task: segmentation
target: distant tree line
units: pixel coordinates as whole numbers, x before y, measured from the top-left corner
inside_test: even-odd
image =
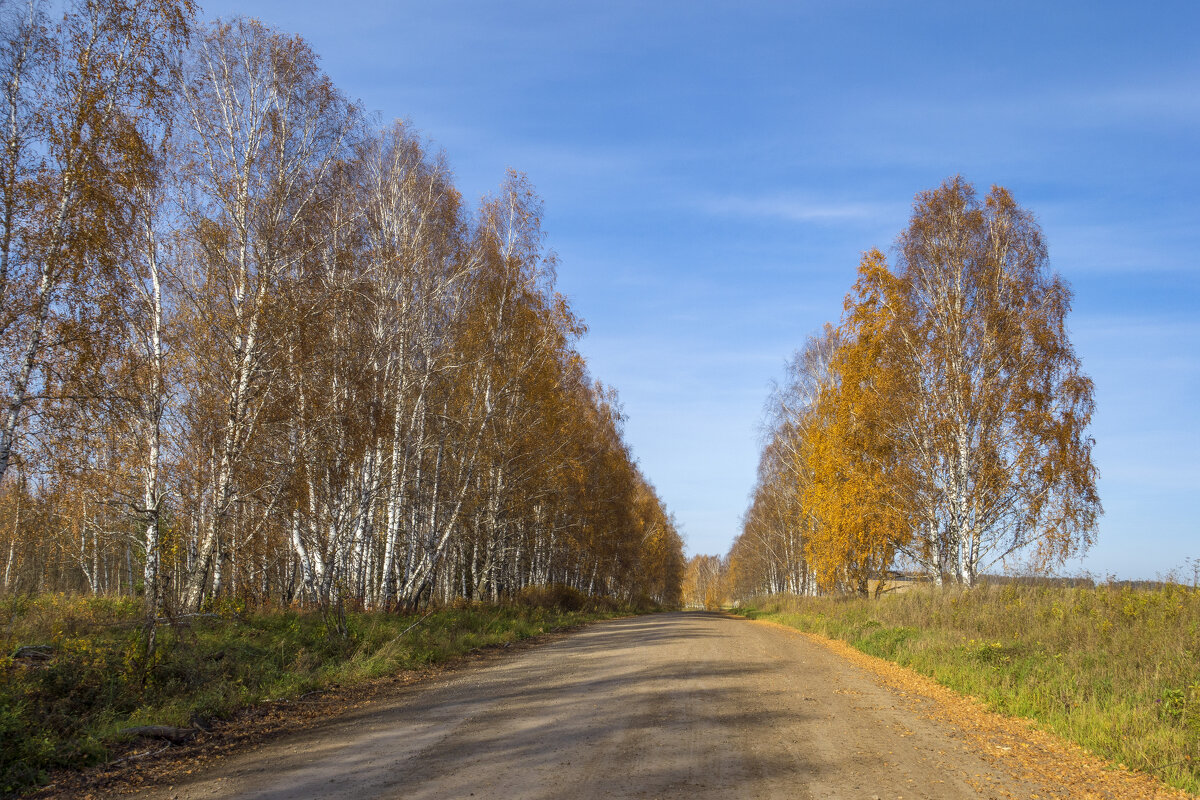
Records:
[[[968,182],[955,178],[916,197],[911,222],[897,240],[893,265],[878,249],[864,254],[841,321],[812,336],[789,364],[787,381],[769,401],[769,431],[744,529],[729,553],[730,584],[737,594],[867,591],[897,565],[922,572],[934,581],[973,585],[986,570],[1019,560],[1026,566],[1049,567],[1089,547],[1101,512],[1088,428],[1093,412],[1093,387],[1070,344],[1066,324],[1072,295],[1065,281],[1050,270],[1041,231],[1031,215],[998,186],[981,200]]]
[[[198,609],[216,597],[276,603],[354,602],[383,609],[457,597],[498,600],[532,584],[562,583],[591,594],[677,603],[684,566],[681,541],[669,514],[630,456],[616,394],[591,378],[574,344],[585,328],[555,286],[555,259],[544,249],[540,202],[523,176],[511,172],[497,194],[468,209],[446,165],[406,124],[376,126],[329,81],[306,42],[246,18],[198,25],[191,0],[75,0],[64,7],[36,1],[0,7],[0,592],[143,593],[152,608]]]
[[[718,609],[725,602],[728,592],[726,581],[728,566],[725,559],[717,556],[700,554],[694,556],[687,561],[682,584],[682,601],[685,607],[692,608]]]

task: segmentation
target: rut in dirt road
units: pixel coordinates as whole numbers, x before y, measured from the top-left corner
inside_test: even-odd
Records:
[[[897,694],[825,648],[781,630],[715,614],[688,612],[624,619],[593,625],[574,635],[491,666],[467,672],[217,765],[212,771],[141,797],[300,799],[319,798],[545,798],[641,797],[654,798],[930,798],[1047,796],[1042,788],[1019,782],[966,749],[965,740],[947,725],[927,719]]]

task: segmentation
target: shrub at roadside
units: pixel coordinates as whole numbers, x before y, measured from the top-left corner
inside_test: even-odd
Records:
[[[863,651],[917,670],[960,692],[976,696],[1001,713],[1028,718],[1110,760],[1150,773],[1170,784],[1194,793],[1200,792],[1200,590],[1172,584],[1150,589],[1110,585],[1075,588],[1009,583],[962,591],[916,589],[879,598],[759,598],[738,612],[843,640]]]

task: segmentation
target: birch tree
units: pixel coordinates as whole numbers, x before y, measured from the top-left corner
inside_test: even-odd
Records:
[[[43,2],[7,3],[0,9],[0,75],[4,119],[0,161],[0,360],[0,481],[8,469],[23,425],[28,422],[34,401],[46,390],[46,363],[58,356],[65,342],[88,341],[86,326],[104,322],[99,312],[112,282],[114,241],[123,236],[123,202],[137,185],[147,157],[143,128],[160,117],[170,92],[169,61],[187,32],[192,6],[187,0],[130,3],[117,0],[70,3],[60,21],[50,26]],[[65,337],[52,334],[59,324],[86,327]]]
[[[275,32],[256,21],[241,18],[211,25],[201,35],[190,56],[181,84],[186,126],[184,180],[194,189],[184,197],[194,264],[187,291],[194,321],[213,350],[202,390],[223,395],[221,419],[213,435],[209,506],[184,598],[188,607],[197,607],[210,580],[218,583],[221,538],[239,493],[237,472],[244,452],[256,432],[257,416],[273,380],[272,361],[286,346],[286,331],[271,331],[269,323],[277,286],[305,243],[299,227],[331,167],[341,155],[351,128],[352,110],[317,66],[315,55],[302,40]]]
[[[782,571],[777,558],[789,531],[801,531],[806,559],[825,589],[865,588],[872,574],[881,577],[896,555],[923,568],[939,584],[945,576],[969,586],[986,570],[1021,552],[1050,567],[1090,546],[1100,509],[1088,427],[1093,411],[1092,386],[1070,344],[1066,323],[1072,294],[1064,281],[1050,270],[1043,237],[1033,217],[997,186],[982,201],[964,180],[954,177],[937,189],[917,195],[910,224],[898,240],[895,270],[877,249],[864,254],[839,327],[814,340],[792,364],[789,383],[772,401],[771,423],[759,479],[743,533],[731,552],[731,568],[740,585],[777,592]]]
[[[1087,429],[1093,412],[1092,382],[1082,371],[1066,330],[1072,292],[1049,268],[1045,243],[1033,216],[1018,206],[1006,190],[995,186],[982,202],[967,182],[956,177],[916,198],[912,220],[898,242],[899,258],[894,280],[882,275],[878,304],[897,369],[917,382],[894,436],[921,471],[926,520],[939,522],[936,570],[948,570],[962,583],[972,585],[982,570],[1029,547],[1043,564],[1055,564],[1089,546],[1101,510]],[[862,318],[852,302],[851,319]]]
[[[625,601],[678,601],[683,545],[670,514],[629,453],[616,393],[593,380],[574,344],[585,328],[554,286],[554,255],[545,249],[541,203],[524,177],[512,172],[496,195],[469,209],[454,186],[447,161],[401,123],[374,130],[335,90],[304,41],[243,18],[204,26],[185,43],[191,6],[93,1],[73,5],[61,26],[50,26],[37,5],[3,7],[0,79],[5,81],[7,126],[0,180],[5,212],[0,342],[4,355],[3,459],[16,467],[0,484],[0,546],[4,591],[145,592],[150,614],[166,603],[193,609],[213,599],[394,608],[467,597],[510,598],[531,585],[555,583]]]
[[[886,434],[890,404],[895,402],[897,386],[904,378],[889,370],[881,351],[887,344],[874,336],[846,325],[841,329],[829,368],[830,379],[822,388],[810,414],[802,448],[803,470],[809,477],[800,501],[812,521],[805,545],[818,580],[829,588],[843,586],[865,595],[874,579],[878,594],[897,550],[912,536],[908,496],[895,487],[907,485],[908,464],[899,456],[894,442]]]
[[[149,174],[131,206],[131,236],[118,268],[124,299],[117,310],[123,336],[112,401],[113,421],[125,435],[124,446],[136,474],[136,485],[119,494],[144,530],[141,538],[144,589],[149,615],[156,616],[163,601],[161,535],[167,484],[163,479],[165,454],[164,431],[174,379],[171,374],[168,288],[170,251],[162,221],[166,203],[162,173]]]

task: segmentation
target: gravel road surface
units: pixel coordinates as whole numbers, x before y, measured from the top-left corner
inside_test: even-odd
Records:
[[[1056,793],[1018,780],[973,748],[978,746],[948,723],[921,714],[921,700],[879,684],[872,675],[823,646],[778,628],[715,614],[687,612],[624,619],[591,625],[575,634],[478,669],[469,669],[241,755],[178,782],[139,794],[145,798],[258,798],[262,800],[479,798],[894,798],[1045,797]]]

